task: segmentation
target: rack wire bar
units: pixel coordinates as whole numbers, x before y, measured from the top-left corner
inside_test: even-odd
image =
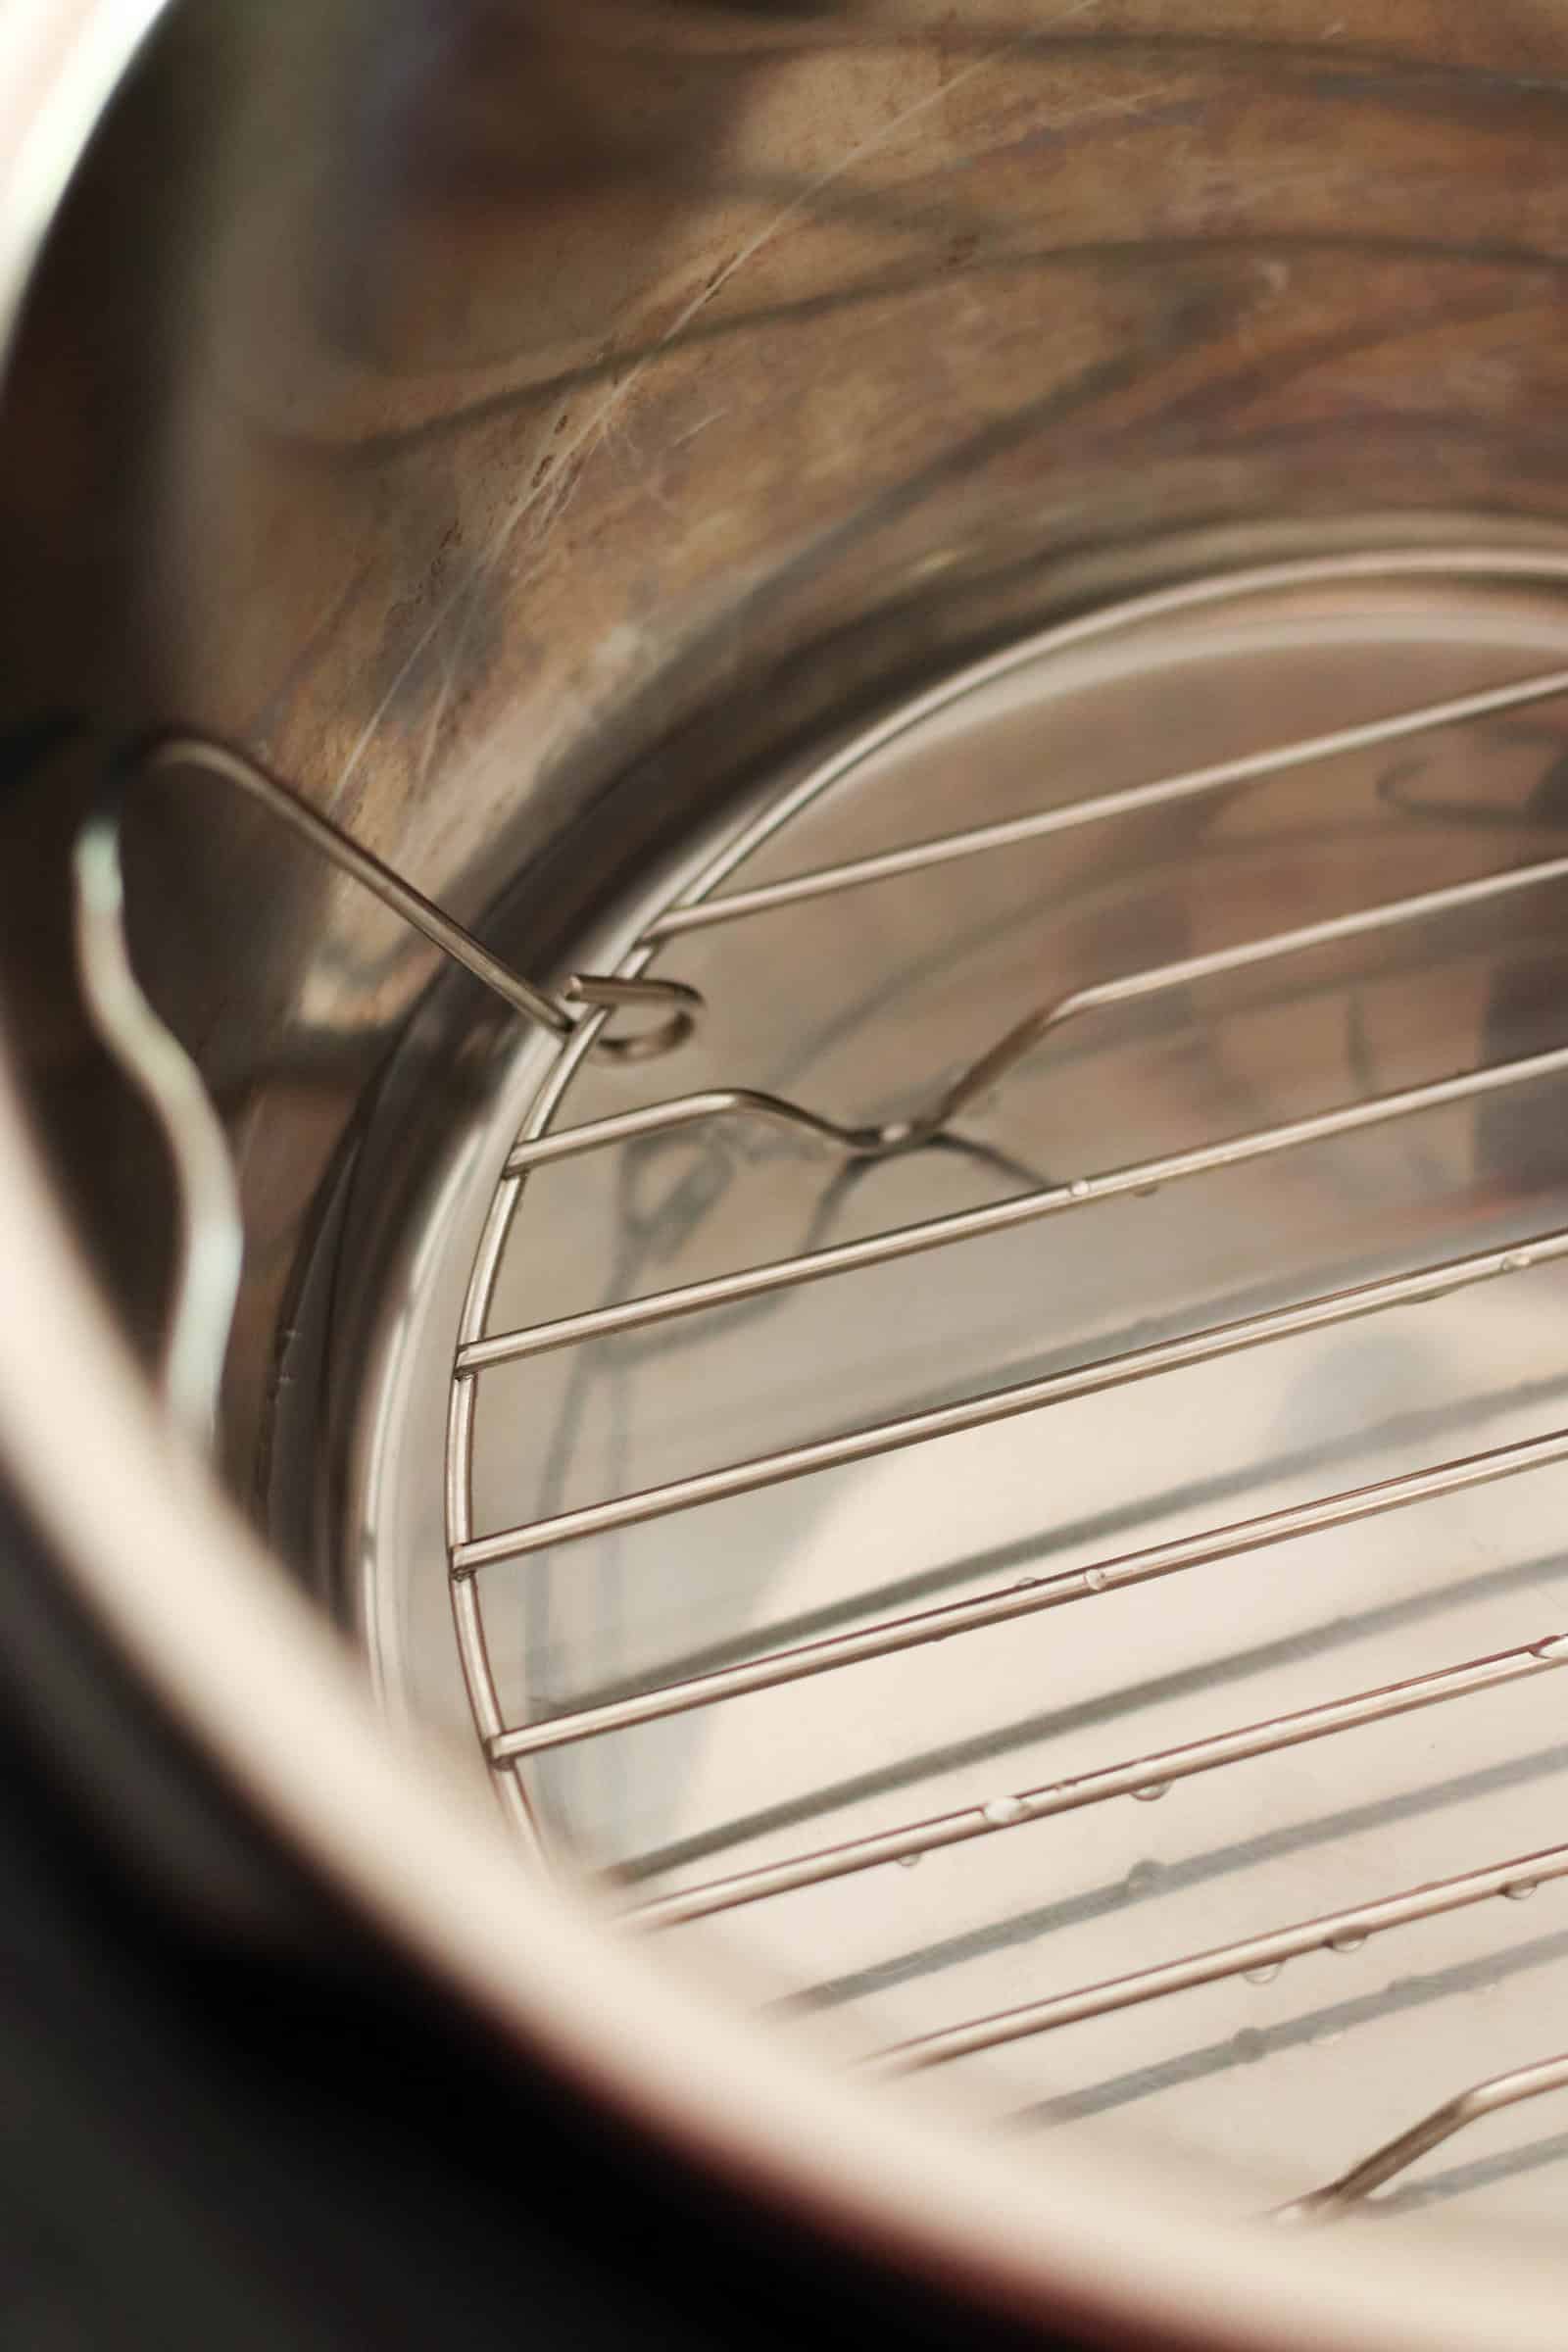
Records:
[[[1435,2148],[1483,2118],[1568,2086],[1568,2055],[1558,2057],[1497,2076],[1450,2099],[1328,2184],[1275,2209],[1268,2218],[1282,2223],[1318,2225],[1345,2218],[1354,2207]]]
[[[939,1136],[956,1113],[990,1091],[1053,1033],[1075,1018],[1330,946],[1396,931],[1568,878],[1568,857],[1520,865],[1123,973],[1034,1005],[910,1116],[877,1124],[854,1125],[833,1120],[785,1098],[750,1090],[710,1090],[624,1113],[617,1140],[624,1142],[727,1115],[742,1115],[803,1132],[858,1157],[879,1157],[915,1148]],[[510,1154],[507,1173],[513,1176],[585,1149],[603,1148],[583,1142],[589,1129],[532,1139]]]
[[[1131,972],[1085,987],[1031,1009],[943,1090],[924,1111],[906,1123],[908,1143],[937,1136],[962,1108],[987,1094],[1054,1031],[1083,1014],[1142,1001],[1157,995],[1351,940],[1394,933],[1443,915],[1488,904],[1568,877],[1568,857],[1509,868]]]
[[[764,1899],[1125,1796],[1163,1789],[1174,1782],[1544,1674],[1568,1664],[1568,1639],[1556,1634],[1516,1647],[1035,1788],[722,1877],[639,1904],[628,1915],[641,1925],[672,1926]]]
[[[1019,1194],[972,1210],[958,1211],[557,1320],[526,1330],[472,1341],[459,1351],[456,1368],[460,1379],[497,1363],[892,1262],[960,1242],[989,1237],[1089,1204],[1160,1188],[1564,1074],[1568,1069],[1568,1046],[1350,1102],[1178,1152]],[[716,1115],[712,1105],[742,1110],[768,1097],[694,1097],[568,1129],[516,1149],[507,1166],[511,1176],[549,1157],[563,1158],[684,1122],[688,1104],[702,1103],[701,1117]],[[482,1563],[465,1544],[454,1554],[459,1574]],[[490,1557],[517,1556],[528,1544],[509,1550],[510,1536]]]
[[[687,1711],[1126,1589],[1197,1567],[1258,1552],[1286,1541],[1376,1517],[1419,1502],[1489,1484],[1568,1459],[1568,1428],[1143,1548],[1048,1578],[1018,1580],[1006,1588],[827,1638],[504,1732],[487,1742],[495,1763]]]
[[[953,1403],[896,1417],[539,1520],[528,1527],[470,1542],[458,1549],[458,1569],[527,1553],[925,1444],[1309,1332],[1346,1323],[1396,1307],[1424,1302],[1568,1256],[1568,1230],[1554,1230],[1538,1237],[1319,1297],[1076,1366]]]
[[[869,2063],[895,2073],[920,2070],[1251,1971],[1277,1967],[1303,1954],[1324,1949],[1352,1950],[1373,1935],[1468,1907],[1492,1897],[1568,1876],[1568,1845],[1557,1845],[1341,1910],[890,2045],[873,2055]]]
[[[1331,759],[1539,703],[1568,691],[1568,670],[1558,669],[1220,761],[1087,800],[1081,800],[986,826],[957,831],[872,856],[819,868],[767,885],[671,906],[645,928],[644,941],[650,943],[946,864],[959,858],[1019,846],[1113,818],[1138,813]]]

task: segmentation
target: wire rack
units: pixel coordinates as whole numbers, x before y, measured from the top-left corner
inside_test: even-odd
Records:
[[[1189,617],[1282,589],[1472,576],[1562,588],[1568,562],[1545,555],[1439,552],[1335,557],[1185,584],[1072,623],[953,679],[809,771],[662,900],[612,974],[579,976],[557,995],[533,986],[245,757],[188,734],[164,740],[140,764],[204,767],[247,791],[560,1043],[490,1200],[461,1317],[448,1406],[445,1511],[452,1608],[472,1716],[505,1804],[525,1840],[541,1843],[522,1774],[533,1759],[943,1643],[958,1672],[967,1637],[1208,1570],[1244,1584],[1276,1546],[1371,1522],[1568,1462],[1568,1427],[1550,1427],[1226,1521],[1199,1521],[1155,1542],[800,1641],[758,1637],[740,1657],[511,1721],[492,1663],[483,1596],[489,1579],[584,1542],[1107,1395],[1494,1285],[1518,1285],[1568,1259],[1568,1227],[1546,1227],[1099,1353],[920,1409],[880,1415],[511,1524],[475,1524],[475,1420],[480,1388],[497,1369],[679,1324],[1055,1221],[1092,1220],[1108,1202],[1175,1193],[1338,1142],[1509,1099],[1568,1076],[1568,1040],[1166,1150],[1010,1190],[1001,1197],[510,1328],[494,1326],[498,1286],[528,1185],[539,1171],[710,1128],[783,1136],[837,1166],[889,1163],[951,1144],[962,1114],[1004,1091],[1047,1041],[1108,1009],[1180,1001],[1193,988],[1333,952],[1385,947],[1459,917],[1515,924],[1568,876],[1568,855],[1541,858],[1265,930],[1198,954],[1133,958],[1112,976],[1000,1012],[994,1037],[897,1116],[843,1119],[781,1092],[730,1086],[680,1093],[571,1125],[557,1123],[590,1057],[638,1061],[681,1046],[706,1008],[698,989],[648,968],[701,934],[737,933],[760,918],[1213,801],[1385,748],[1447,737],[1568,698],[1568,668],[1544,669],[1028,811],[736,887],[734,878],[871,760],[1011,669],[1170,616]],[[1554,1674],[1568,1662],[1568,1632],[1546,1623],[1508,1644],[1129,1755],[721,1873],[624,1905],[641,1931],[670,1930],[1106,1805]],[[77,860],[78,940],[87,997],[105,1036],[159,1112],[182,1185],[181,1275],[165,1361],[170,1399],[197,1431],[209,1427],[237,1270],[234,1199],[215,1119],[187,1063],[137,991],[123,944],[115,809],[85,832]],[[1242,1977],[1263,1983],[1289,1959],[1337,1949],[1568,1877],[1568,1842],[1519,1852],[1454,1853],[1452,1871],[1335,1906],[902,2037],[869,2057],[870,2072],[921,2071]],[[1568,2085],[1568,2060],[1557,2056],[1467,2088],[1279,2216],[1300,2224],[1346,2212],[1475,2119]]]
[[[1221,1567],[1240,1578],[1269,1547],[1514,1478],[1568,1459],[1568,1427],[1433,1462],[1070,1569],[865,1624],[815,1641],[757,1646],[754,1655],[522,1723],[504,1719],[487,1654],[480,1588],[484,1574],[583,1541],[1083,1398],[1493,1283],[1512,1282],[1568,1257],[1568,1230],[1549,1229],[1109,1354],[917,1412],[878,1418],[510,1526],[475,1527],[471,1497],[476,1390],[492,1368],[733,1307],[1049,1219],[1090,1217],[1106,1201],[1169,1188],[1568,1075],[1568,1043],[1039,1187],[1004,1199],[510,1330],[490,1328],[496,1281],[529,1179],[537,1170],[715,1122],[787,1130],[850,1160],[918,1151],[997,1087],[1052,1035],[1086,1015],[1359,940],[1385,939],[1488,905],[1501,919],[1568,874],[1568,859],[1553,857],[1139,968],[1031,1007],[927,1102],[897,1120],[849,1124],[773,1094],[742,1088],[699,1091],[575,1125],[556,1125],[574,1073],[571,1045],[541,1091],[497,1188],[465,1308],[450,1397],[447,1502],[453,1603],[473,1711],[488,1754],[519,1814],[526,1810],[513,1769],[563,1747],[828,1675],[1159,1580]],[[1555,1672],[1568,1661],[1568,1635],[1545,1625],[1512,1646],[1296,1709],[922,1818],[907,1819],[635,1902],[629,1914],[643,1929],[668,1929],[1127,1797],[1155,1797],[1176,1783]],[[643,929],[623,969],[634,977],[656,954],[695,934],[1121,820],[1552,702],[1568,691],[1568,671],[1549,670],[1066,803],[748,887],[723,887],[751,858],[885,740],[862,737],[747,830]],[[1369,1937],[1568,1876],[1568,1843],[1526,1852],[1456,1858],[1453,1874],[1283,1924],[899,2040],[870,2060],[876,2071],[922,2070],[1231,1978],[1262,1980],[1298,1954],[1354,1948]],[[1281,2218],[1321,2220],[1348,2209],[1468,2122],[1568,2082],[1568,2063],[1557,2058],[1467,2092]],[[1137,617],[1314,574],[1305,565],[1147,599]],[[896,722],[919,723],[954,688]]]

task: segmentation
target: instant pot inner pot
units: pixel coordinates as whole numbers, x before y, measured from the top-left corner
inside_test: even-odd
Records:
[[[1042,2176],[1087,2144],[1165,2155],[1238,2217],[1298,2201],[1375,2154],[1365,2214],[1559,2236],[1568,2115],[1563,2040],[1568,1213],[1568,584],[1561,418],[1564,29],[1554,11],[1362,10],[1107,5],[954,30],[898,11],[217,8],[178,15],[98,142],[38,279],[0,421],[8,534],[4,973],[20,1063],[64,1190],[127,1322],[147,1339],[167,1293],[169,1175],[156,1136],[84,1019],[72,960],[68,854],[107,765],[149,726],[234,742],[551,991],[575,972],[675,979],[702,994],[696,1033],[657,1058],[606,1058],[642,1015],[577,1008],[564,1042],[512,1015],[212,772],[140,779],[125,800],[130,956],[225,1121],[248,1248],[223,1401],[220,1458],[237,1494],[361,1642],[386,1706],[444,1732],[500,1796],[529,1866],[593,1877],[639,1936],[819,2043],[982,2114]]]

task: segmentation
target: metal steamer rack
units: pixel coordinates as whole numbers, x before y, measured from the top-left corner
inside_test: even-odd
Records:
[[[1514,865],[1142,965],[1000,1016],[994,1041],[897,1118],[852,1124],[781,1094],[738,1086],[679,1093],[608,1116],[558,1125],[589,1056],[646,1059],[683,1045],[705,1010],[698,989],[649,968],[688,940],[778,912],[1224,795],[1355,755],[1464,730],[1568,697],[1568,668],[1547,669],[1037,809],[751,885],[746,864],[878,751],[1016,666],[1144,624],[1295,587],[1455,574],[1564,585],[1568,563],[1543,554],[1398,552],[1299,562],[1186,583],[1072,622],[947,681],[810,771],[663,903],[612,975],[578,977],[557,996],[536,989],[251,761],[195,736],[169,738],[144,760],[203,768],[251,793],[561,1043],[494,1189],[463,1307],[450,1387],[444,1492],[451,1601],[473,1719],[505,1804],[526,1839],[534,1835],[521,1771],[533,1757],[944,1642],[956,1672],[964,1637],[1189,1574],[1245,1579],[1249,1563],[1287,1541],[1322,1535],[1568,1461],[1568,1428],[1552,1428],[1214,1525],[1200,1519],[1175,1537],[797,1642],[757,1642],[741,1658],[525,1721],[508,1720],[489,1653],[484,1594],[496,1576],[573,1544],[1207,1365],[1493,1284],[1517,1284],[1568,1258],[1568,1227],[1541,1230],[1079,1361],[920,1410],[889,1414],[511,1525],[484,1526],[475,1512],[475,1413],[483,1382],[496,1368],[709,1314],[1055,1219],[1092,1218],[1105,1202],[1177,1187],[1568,1076],[1568,1041],[1112,1166],[1091,1167],[986,1201],[510,1329],[493,1327],[498,1280],[534,1174],[662,1136],[718,1126],[787,1132],[838,1165],[926,1151],[1057,1032],[1091,1015],[1491,908],[1500,927],[1568,873],[1568,855]],[[662,1932],[1104,1804],[1555,1673],[1568,1659],[1568,1631],[1524,1625],[1518,1642],[1253,1721],[1227,1722],[1165,1748],[1103,1760],[1053,1780],[680,1886],[626,1906],[633,1925]],[[167,1357],[172,1398],[195,1427],[210,1420],[237,1263],[233,1195],[214,1115],[188,1063],[139,997],[120,930],[116,814],[106,808],[83,835],[77,867],[81,962],[99,1026],[159,1110],[181,1180],[184,1252]],[[1263,1979],[1287,1962],[1568,1878],[1568,1843],[1504,1854],[1454,1852],[1451,1872],[1153,1962],[897,2040],[867,2061],[872,2073],[923,2070],[1231,1979]],[[1296,2223],[1340,2216],[1477,2118],[1568,2086],[1568,2056],[1554,2056],[1463,2089],[1333,2181],[1278,2210]]]

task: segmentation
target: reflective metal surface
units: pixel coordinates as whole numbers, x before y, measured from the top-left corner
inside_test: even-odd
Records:
[[[163,1446],[63,1240],[62,1214],[118,1316],[156,1351],[172,1207],[158,1142],[91,1041],[76,991],[66,876],[105,761],[150,726],[188,726],[297,779],[312,803],[547,990],[671,903],[689,858],[829,740],[989,648],[1152,586],[1334,548],[1551,548],[1563,514],[1560,9],[1382,0],[1350,20],[1292,0],[970,11],[192,5],[171,21],[62,217],[0,404],[4,541],[0,1426],[23,1480],[81,1583],[174,1703],[399,1933],[633,2111],[773,2192],[1035,2312],[1204,2341],[1555,2342],[1561,2309],[1529,2253],[1467,2268],[1291,2232],[1231,2240],[1165,2210],[1180,2170],[1039,2138],[1020,2166],[832,2090],[509,1874],[457,1802],[375,1743],[323,1649]],[[418,1369],[443,1351],[385,1331],[386,1270],[423,1232],[455,1242],[483,1223],[509,1120],[540,1075],[483,1005],[442,988],[385,1065],[432,965],[385,910],[193,777],[140,808],[127,844],[132,944],[157,1010],[192,1048],[234,1143],[251,1240],[221,1423],[229,1476],[277,1547],[327,1591],[368,1585],[381,1678],[420,1714],[466,1726],[441,1567],[443,1496],[376,1525],[373,1560],[352,1556],[423,1423]],[[809,1435],[850,1370],[882,1420],[938,1407],[942,1382],[1052,1376],[1051,1348],[1103,1356],[1542,1237],[1561,1227],[1552,1122],[1521,1095],[1453,1102],[1326,1146],[1284,1179],[1258,1162],[1216,1216],[1197,1185],[1050,1225],[1049,1267],[1026,1288],[1015,1266],[982,1285],[983,1322],[965,1327],[940,1256],[885,1269],[868,1312],[802,1294],[826,1322],[748,1430],[740,1390],[710,1370],[685,1428],[639,1421],[618,1492]],[[662,951],[659,969],[705,987],[705,958],[756,957],[693,1087],[782,1086],[840,1120],[909,1118],[1024,1008],[1328,915],[1334,810],[1304,779],[1264,787],[1282,831],[1236,844],[1222,883],[1192,814],[1152,811],[1137,859],[1052,843],[1048,903],[1012,852],[909,880],[929,895],[908,930],[850,892]],[[1427,1088],[1461,1067],[1551,1054],[1559,994],[1546,887],[1514,900],[1511,935],[1438,954],[1420,925],[1364,988],[1359,1028],[1343,967],[1298,1021],[1265,969],[1194,984],[1241,988],[1247,1011],[1153,999],[1074,1022],[1001,1099],[1035,1133],[982,1133],[986,1152],[1034,1153],[1033,1182],[1314,1117],[1325,1101]],[[1225,1407],[1121,1425],[1053,1464],[1053,1517],[1085,1544],[1165,1541],[1159,1496],[1187,1486],[1285,1485],[1295,1430],[1310,1494],[1535,1440],[1551,1423],[1550,1265],[1439,1296],[1394,1359],[1335,1322],[1312,1334],[1304,1403],[1282,1348],[1215,1360]],[[896,1604],[1039,1525],[1016,1420],[951,1442],[1002,1451],[962,1482],[904,1483],[930,1449],[860,1466],[861,1499],[816,1530],[788,1519],[798,1484],[718,1506],[759,1512],[735,1544],[692,1545],[636,1580],[552,1559],[544,1622],[488,1632],[504,1705],[480,1730],[497,1740],[548,1704],[609,1703],[648,1666],[722,1671],[767,1622],[836,1639],[848,1549]],[[1549,1596],[1552,1473],[1382,1519],[1310,1579],[1258,1579],[1253,1646],[1298,1645],[1307,1591],[1340,1655],[1330,1695],[1460,1671],[1553,1629],[1510,1622],[1534,1560]],[[888,1158],[842,1191],[813,1232],[822,1163],[770,1153],[740,1172],[780,1188],[757,1218],[674,1182],[669,1160],[631,1200],[551,1171],[529,1180],[534,1257],[496,1327],[581,1305],[568,1283],[626,1226],[675,1286],[1017,1190],[1016,1171],[953,1153]],[[1098,739],[1093,782],[1130,784],[1561,665],[1556,614],[1474,581],[1401,620],[1392,652],[1363,611],[1331,677],[1149,703]],[[761,1720],[753,1701],[644,1729],[660,1771],[591,1765],[587,1742],[531,1767],[545,1829],[618,1872],[768,1865],[803,1824],[737,1817],[822,1796],[818,1701],[798,1718],[802,1750],[720,1727]],[[1290,1850],[1263,1857],[1270,1918],[1305,1921],[1557,1841],[1530,1832],[1553,1676],[1511,1683],[1474,1788],[1392,1788],[1390,1823],[1316,1810],[1312,1778],[1284,1783]],[[1483,766],[1390,774],[1387,835],[1344,845],[1361,906],[1445,889],[1504,864],[1495,798],[1555,856],[1557,748],[1544,712],[1493,739]],[[879,2003],[852,2042],[918,2031],[914,1951],[966,1934],[938,1873],[1062,1833],[1063,1822],[789,1899],[881,1902],[746,1954],[820,2016]],[[14,0],[0,83],[13,284],[135,13],[66,11],[47,41]],[[947,1675],[939,1646],[865,1671],[992,1802],[1001,1726],[1035,1722],[1043,1666],[1015,1629],[977,1678]],[[1098,1938],[1126,1952],[1110,1888],[1146,1873],[1172,1934],[1153,1960],[1255,1930],[1200,1854],[1141,1849],[1181,1799],[1127,1813],[1078,1863],[1084,1957]],[[1269,1699],[1216,1711],[1212,1637],[1170,1612],[1143,1621],[1140,1683],[1194,1682],[1090,1768],[1324,1701],[1304,1663]],[[898,783],[898,823],[821,839],[758,886],[1017,813],[1007,765]],[[1197,1791],[1252,1784],[1210,1837],[1246,1843],[1262,1787],[1498,1701],[1361,1726],[1203,1779]],[[1039,1947],[1060,1920],[982,1942],[951,2019],[1048,1996]],[[1122,2075],[1238,2036],[1290,2072],[1294,1972],[1258,1988],[1259,2025],[1189,2012],[1187,2052],[1122,2049]],[[1467,2072],[1380,2031],[1366,2072],[1386,2137]],[[517,1414],[478,1531],[522,1523],[558,1398]],[[1126,1672],[1124,1638],[1063,1631],[1097,1612],[1036,1620],[1062,1684]],[[976,942],[974,970],[951,989],[937,969],[870,1005],[901,941]],[[1484,1998],[1486,1952],[1461,1942],[1412,1982],[1445,1979],[1445,2034]],[[1462,1809],[1511,1789],[1520,1835],[1455,1848]],[[416,1268],[423,1336],[456,1331],[463,1278]],[[619,1113],[633,1073],[573,1081],[571,1116]],[[41,152],[18,89],[73,92]],[[779,1299],[730,1309],[747,1365]],[[1347,2118],[1287,2193],[1344,2169]],[[1052,915],[1044,963],[1011,925],[1018,904]],[[1185,1020],[1210,1057],[1159,1075]],[[471,1636],[499,1560],[462,1582]],[[491,1367],[508,1384],[568,1361],[560,1351]],[[1295,1899],[1332,1844],[1336,1891]],[[1469,2080],[1556,2046],[1495,2047]],[[1135,1462],[1142,1485],[1107,1498],[1105,1464]]]

